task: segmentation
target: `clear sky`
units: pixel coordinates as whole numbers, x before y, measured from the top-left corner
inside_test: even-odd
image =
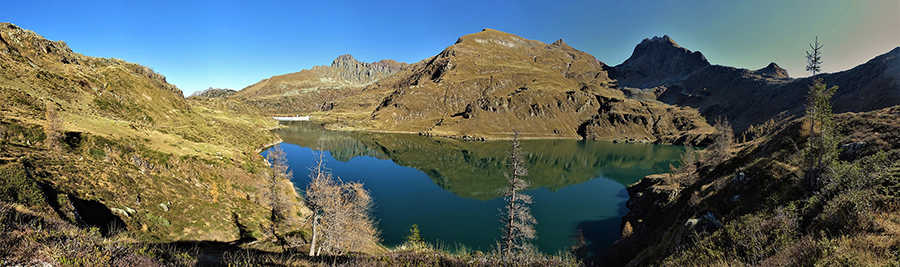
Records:
[[[711,63],[758,70],[773,61],[787,70],[792,77],[806,77],[804,52],[817,35],[824,46],[824,72],[834,72],[849,69],[900,45],[900,0],[814,0],[792,1],[779,0],[733,1],[693,0],[677,1],[626,0],[548,1],[360,1],[132,1],[68,1],[0,0],[0,19],[34,31],[49,39],[65,41],[74,51],[90,56],[119,58],[152,67],[187,94],[210,87],[240,89],[271,76],[295,72],[318,65],[329,65],[335,57],[348,53],[365,62],[389,59],[412,63],[437,54],[461,36],[490,28],[549,43],[561,38],[574,48],[588,52],[609,65],[617,65],[629,57],[635,45],[645,38],[668,35],[683,47],[703,53]]]

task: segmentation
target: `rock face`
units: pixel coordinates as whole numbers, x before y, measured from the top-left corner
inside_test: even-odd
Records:
[[[786,116],[803,114],[806,95],[813,81],[809,77],[796,79],[788,78],[787,73],[773,63],[765,68],[755,71],[715,65],[699,70],[682,81],[670,87],[659,96],[658,100],[675,105],[696,107],[710,122],[718,117],[728,118],[737,131],[741,131],[752,125],[760,124],[784,112]],[[834,113],[851,112],[862,112],[889,107],[900,104],[900,57],[900,49],[895,49],[849,70],[835,73],[817,75],[829,86],[835,85],[839,87],[832,99]]]
[[[213,88],[211,87],[205,90],[195,92],[189,97],[196,97],[215,98],[228,97],[233,95],[238,91],[231,89]]]
[[[371,83],[401,70],[407,64],[402,64],[392,60],[383,60],[372,63],[367,63],[358,61],[349,54],[345,54],[336,58],[331,65],[332,68],[338,70],[334,75],[337,78],[347,81],[351,84],[361,86],[367,85]]]
[[[690,131],[696,130],[695,135],[707,132],[709,126],[694,112],[662,104],[628,99],[614,84],[608,73],[609,66],[588,54],[570,47],[561,40],[549,45],[491,29],[486,29],[481,32],[464,36],[438,55],[411,66],[406,70],[366,88],[370,92],[381,92],[386,95],[371,115],[370,129],[415,132],[431,135],[478,138],[507,137],[516,129],[526,137],[565,138],[631,139],[648,141],[678,140]]]
[[[695,71],[710,65],[701,52],[694,52],[681,47],[665,34],[663,37],[656,37],[645,39],[635,47],[633,55],[614,69],[613,78],[617,80],[619,86],[639,88],[649,88],[668,85],[680,81]]]

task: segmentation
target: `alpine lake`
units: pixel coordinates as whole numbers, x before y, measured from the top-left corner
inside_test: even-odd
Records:
[[[503,173],[508,172],[506,154],[510,147],[510,140],[471,141],[406,134],[332,131],[310,122],[291,122],[274,131],[285,141],[281,144],[293,174],[292,181],[301,196],[310,180],[308,174],[319,148],[323,149],[325,164],[341,181],[357,181],[370,191],[375,203],[374,215],[385,246],[394,247],[404,243],[412,225],[417,224],[425,241],[447,250],[493,251],[501,237],[500,212],[505,203],[500,193],[508,185]],[[590,252],[604,251],[619,238],[621,218],[629,211],[624,205],[628,198],[626,187],[647,175],[668,172],[670,164],[677,166],[679,157],[686,149],[681,146],[615,143],[608,141],[582,140],[527,140],[521,140],[522,148],[527,154],[525,162],[529,174],[523,178],[531,184],[525,193],[533,196],[532,213],[537,221],[535,228],[539,237],[533,242],[542,253],[553,254],[569,250],[575,243],[577,233],[581,228]]]

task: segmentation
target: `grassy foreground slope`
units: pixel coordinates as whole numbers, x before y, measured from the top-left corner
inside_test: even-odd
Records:
[[[738,144],[720,164],[708,159],[683,167],[671,174],[649,176],[628,189],[631,198],[627,205],[631,210],[622,220],[623,237],[609,254],[593,259],[608,266],[634,265],[639,266],[739,266],[752,265],[775,266],[896,266],[900,261],[900,133],[900,106],[863,113],[836,114],[840,138],[840,156],[827,173],[825,183],[814,188],[807,186],[804,180],[806,154],[808,150],[809,129],[805,120],[772,121],[752,128],[747,134],[748,141]]]
[[[185,99],[180,90],[165,81],[165,77],[144,66],[115,59],[89,57],[72,52],[64,42],[47,40],[34,32],[3,22],[0,27],[0,180],[2,201],[21,204],[39,210],[49,210],[72,224],[97,227],[104,236],[124,230],[141,240],[162,242],[199,240],[220,241],[248,240],[267,237],[266,227],[270,224],[268,203],[262,200],[263,176],[269,170],[263,158],[258,155],[259,149],[278,140],[268,129],[277,124],[256,109],[241,102],[221,99]],[[283,231],[299,228],[300,204],[292,187],[286,180],[280,187],[294,209]]]

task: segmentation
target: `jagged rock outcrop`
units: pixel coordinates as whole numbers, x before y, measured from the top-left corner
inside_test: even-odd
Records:
[[[273,115],[305,113],[322,110],[326,107],[332,106],[335,101],[360,93],[362,88],[399,71],[410,64],[389,60],[383,60],[372,63],[360,62],[350,55],[346,54],[337,57],[330,66],[316,66],[310,69],[298,72],[271,77],[249,86],[236,93],[234,97],[243,99],[255,105],[264,111]]]
[[[682,188],[677,185],[667,184],[668,174],[660,174],[658,175],[650,175],[627,187],[629,199],[626,203],[626,207],[631,211],[622,219],[622,225],[629,224],[633,227],[640,226],[640,222],[648,217],[659,213],[673,203],[678,198]],[[639,231],[640,229],[633,229],[632,231]]]
[[[649,88],[668,85],[680,81],[695,71],[711,65],[702,53],[682,48],[667,35],[645,39],[635,47],[632,56],[619,65],[615,66],[612,77],[617,80],[619,87]]]
[[[401,70],[407,64],[397,62],[393,60],[383,60],[372,63],[367,63],[358,61],[348,53],[337,57],[332,63],[330,67],[340,71],[333,74],[336,78],[345,80],[351,84],[364,86]]]
[[[196,97],[215,98],[228,97],[234,95],[237,91],[232,89],[214,88],[210,87],[210,88],[200,91],[195,92],[189,97]]]

